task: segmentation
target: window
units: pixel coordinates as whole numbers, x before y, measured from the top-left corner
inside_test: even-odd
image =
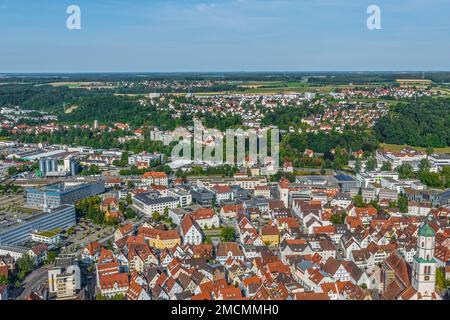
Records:
[[[431,266],[425,266],[424,269],[424,274],[428,275],[431,274]]]

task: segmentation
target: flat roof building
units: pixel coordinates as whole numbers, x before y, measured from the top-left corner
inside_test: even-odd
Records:
[[[132,198],[134,208],[135,208],[143,214],[150,216],[155,212],[157,212],[161,214],[164,213],[165,209],[176,209],[179,205],[179,200],[173,197],[152,198],[149,193],[141,193]]]
[[[192,197],[193,201],[198,204],[207,207],[211,207],[212,205],[213,199],[214,197],[214,193],[206,189],[202,188],[195,188],[190,190]]]
[[[339,186],[342,192],[350,192],[350,188],[359,186],[359,182],[350,176],[342,174],[337,174],[339,175],[335,175],[334,178]]]
[[[103,193],[105,190],[105,186],[103,181],[96,181],[96,182],[73,185],[62,183],[55,184],[39,188],[30,188],[26,190],[26,200],[27,206],[37,208],[46,208],[44,207],[52,208],[67,204],[74,204],[78,201],[83,199]]]
[[[65,229],[74,226],[76,223],[76,218],[75,207],[71,205],[61,205],[63,206],[46,211],[40,211],[25,215],[19,219],[15,218],[4,219],[0,221],[0,245],[9,245],[7,244],[15,245],[23,243],[31,239],[33,231],[34,232],[45,230]],[[5,217],[9,214],[5,213]]]

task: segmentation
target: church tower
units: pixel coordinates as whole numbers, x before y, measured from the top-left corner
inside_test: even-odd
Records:
[[[417,246],[417,252],[413,260],[412,283],[413,288],[424,297],[429,296],[435,292],[436,264],[436,260],[434,259],[435,239],[435,233],[426,220],[425,223],[420,227],[418,235]]]

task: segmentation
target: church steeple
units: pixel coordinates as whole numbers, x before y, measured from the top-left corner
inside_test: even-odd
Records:
[[[417,243],[417,252],[413,261],[413,266],[412,285],[417,292],[424,296],[431,295],[435,290],[436,264],[436,260],[434,259],[435,239],[435,232],[426,220],[419,229]]]
[[[428,237],[433,237],[435,236],[435,232],[434,231],[430,226],[428,222],[426,222],[420,227],[419,232],[419,236]]]

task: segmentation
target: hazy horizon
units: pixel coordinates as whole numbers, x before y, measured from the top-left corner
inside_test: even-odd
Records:
[[[2,58],[0,62],[0,73],[157,73],[240,72],[368,72],[450,71],[450,27],[448,23],[448,0],[407,0],[394,2],[385,0],[164,0],[145,1],[141,0],[100,0],[96,1],[72,0],[30,2],[25,0],[0,0],[0,29]],[[381,8],[381,30],[369,30],[366,25],[368,6],[376,4]],[[78,5],[81,10],[81,30],[69,30],[66,26],[68,5]]]

